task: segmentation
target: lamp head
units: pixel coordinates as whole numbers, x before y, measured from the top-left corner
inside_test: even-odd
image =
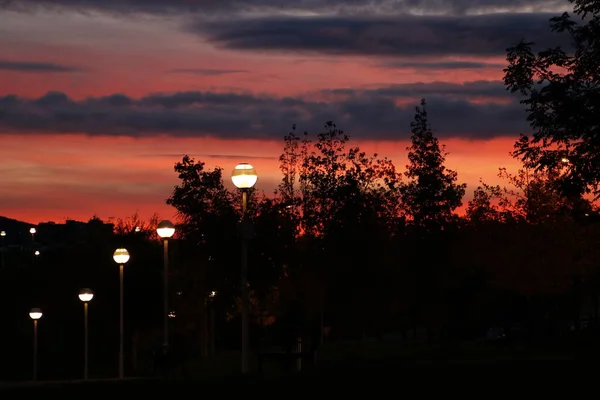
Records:
[[[157,229],[156,230],[159,237],[166,239],[171,237],[174,235],[175,231],[175,227],[171,221],[167,220],[163,220],[157,225]]]
[[[116,263],[121,265],[127,263],[130,258],[130,256],[128,252],[125,248],[117,248],[113,254],[113,258]]]
[[[35,234],[36,232],[36,228],[32,227],[32,229],[31,227],[29,231],[31,234]]]
[[[240,163],[233,170],[231,178],[233,183],[237,188],[242,189],[248,189],[253,187],[257,181],[258,177],[255,168],[251,165],[247,163]]]
[[[7,235],[5,231],[0,231],[0,235],[1,237],[5,237]]]
[[[80,291],[78,296],[81,301],[85,303],[90,301],[93,299],[94,295],[93,291],[91,289],[87,288],[85,288]]]
[[[40,308],[32,308],[29,313],[30,318],[33,320],[37,320],[41,318],[43,314]]]

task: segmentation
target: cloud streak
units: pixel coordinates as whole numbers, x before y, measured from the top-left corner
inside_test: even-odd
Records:
[[[325,121],[333,120],[356,137],[371,139],[404,139],[410,136],[410,123],[419,97],[424,96],[429,98],[432,123],[441,137],[454,137],[480,139],[517,134],[527,128],[522,107],[514,101],[480,103],[471,99],[483,97],[510,99],[503,90],[501,82],[476,82],[461,84],[436,82],[429,84],[409,84],[367,89],[329,89],[313,95],[293,97],[279,97],[232,93],[195,92],[160,93],[134,99],[123,94],[75,100],[60,92],[52,92],[36,99],[27,99],[12,95],[0,97],[0,132],[11,134],[44,133],[80,133],[99,136],[120,136],[143,137],[165,135],[176,137],[216,137],[226,139],[278,139],[287,132],[292,124],[297,124],[300,129],[311,131],[320,128]],[[328,101],[313,99],[319,96],[333,98]]]
[[[180,68],[178,69],[173,69],[166,72],[170,73],[185,74],[190,74],[208,76],[215,76],[229,74],[244,73],[248,73],[248,70],[236,69],[213,69],[191,68]]]
[[[550,11],[563,10],[566,2],[559,0],[298,0],[294,1],[284,0],[86,0],[4,0],[0,2],[0,7],[24,11],[29,11],[47,8],[54,9],[66,9],[84,11],[97,11],[124,14],[142,13],[155,15],[201,13],[214,15],[214,12],[246,14],[274,13],[285,14],[302,14],[315,13],[324,14],[385,15],[407,13],[429,13],[462,15],[475,13],[505,11]]]
[[[421,70],[419,69],[434,70],[449,70],[472,69],[484,69],[488,68],[501,70],[507,66],[504,64],[469,61],[391,61],[382,63],[378,64],[378,66],[383,68],[400,69],[405,69],[407,68]]]
[[[21,61],[0,60],[0,70],[7,71],[36,73],[45,72],[54,73],[77,72],[83,71],[82,68],[54,63]]]

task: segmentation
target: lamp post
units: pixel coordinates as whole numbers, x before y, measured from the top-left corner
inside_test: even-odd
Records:
[[[7,235],[6,231],[2,230],[1,232],[0,230],[0,245],[1,249],[0,254],[1,259],[0,260],[1,262],[0,267],[0,271],[5,265],[5,254],[4,256],[5,250],[4,246],[5,244],[5,238]]]
[[[124,376],[124,311],[123,313],[124,305],[124,264],[126,264],[130,258],[128,251],[124,248],[117,248],[113,254],[113,258],[116,263],[119,264],[119,304],[119,358],[118,362],[119,366],[119,378],[123,378]]]
[[[247,208],[247,201],[248,191],[256,184],[258,177],[255,168],[251,165],[247,163],[240,163],[234,168],[231,178],[233,183],[242,193],[242,210],[241,233],[241,284],[242,306],[242,332],[241,345],[242,349],[241,362],[242,374],[248,373],[249,363],[249,303],[247,281],[247,241],[250,235],[250,228],[249,221],[246,214]]]
[[[93,299],[94,295],[93,291],[87,288],[80,290],[79,299],[83,302],[84,306],[84,377],[83,375],[84,380],[88,380],[88,317],[88,303]]]
[[[163,261],[164,265],[163,280],[164,287],[163,292],[163,330],[164,328],[163,335],[164,335],[163,342],[163,346],[168,350],[169,340],[169,331],[168,327],[169,313],[168,304],[169,291],[168,270],[169,266],[168,239],[174,235],[175,229],[173,223],[167,220],[163,220],[158,224],[156,229],[158,236],[163,239]]]
[[[33,380],[36,381],[37,379],[37,358],[38,348],[37,331],[37,327],[38,321],[42,316],[43,314],[40,308],[32,308],[29,313],[29,317],[33,320]]]
[[[35,236],[36,232],[37,232],[35,227],[31,227],[33,228],[30,228],[29,232],[30,232],[32,238],[32,242],[35,242]]]

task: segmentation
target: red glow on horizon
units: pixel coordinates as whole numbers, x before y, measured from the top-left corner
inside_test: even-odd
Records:
[[[44,221],[62,222],[66,219],[87,220],[95,215],[104,220],[111,218],[126,218],[137,212],[145,219],[156,213],[165,218],[174,218],[175,210],[164,203],[178,181],[172,167],[187,153],[198,161],[204,161],[207,168],[223,167],[226,186],[233,188],[228,176],[238,162],[250,162],[257,170],[259,178],[256,188],[270,195],[281,180],[278,157],[283,150],[283,142],[251,140],[223,140],[208,138],[199,139],[145,138],[140,139],[126,138],[94,137],[78,135],[34,135],[22,136],[2,135],[0,139],[4,145],[0,149],[3,179],[0,186],[3,196],[0,202],[0,215],[33,223]],[[506,138],[486,141],[470,141],[451,139],[442,141],[450,152],[446,163],[447,167],[458,171],[460,181],[468,184],[468,199],[480,178],[491,184],[501,183],[497,176],[498,168],[503,166],[514,172],[519,168],[518,162],[508,156],[514,140]],[[407,142],[385,142],[350,140],[349,145],[356,145],[369,154],[375,153],[393,160],[399,172],[405,168]]]

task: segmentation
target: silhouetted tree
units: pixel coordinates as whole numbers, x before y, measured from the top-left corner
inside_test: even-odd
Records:
[[[567,13],[551,19],[551,31],[570,36],[572,47],[565,49],[556,47],[535,53],[532,49],[533,43],[523,41],[507,50],[508,66],[505,70],[504,82],[511,93],[518,92],[525,98],[520,102],[526,106],[529,122],[534,131],[532,135],[522,134],[515,145],[514,155],[523,161],[525,167],[537,170],[550,171],[560,167],[566,158],[569,162],[566,170],[557,181],[562,192],[570,197],[579,197],[584,193],[592,191],[599,196],[598,186],[600,182],[600,120],[597,113],[600,108],[600,54],[598,48],[600,41],[600,0],[570,0],[574,5],[574,13],[581,18],[578,23]]]
[[[454,219],[454,212],[462,203],[462,199],[465,193],[466,184],[456,184],[457,172],[447,169],[444,165],[446,155],[444,146],[440,147],[438,139],[434,136],[429,123],[426,108],[426,102],[423,98],[420,107],[416,107],[415,121],[411,123],[412,133],[411,139],[412,145],[407,149],[409,161],[405,174],[409,181],[402,187],[402,202],[414,225],[428,229],[433,228],[442,228]]]

